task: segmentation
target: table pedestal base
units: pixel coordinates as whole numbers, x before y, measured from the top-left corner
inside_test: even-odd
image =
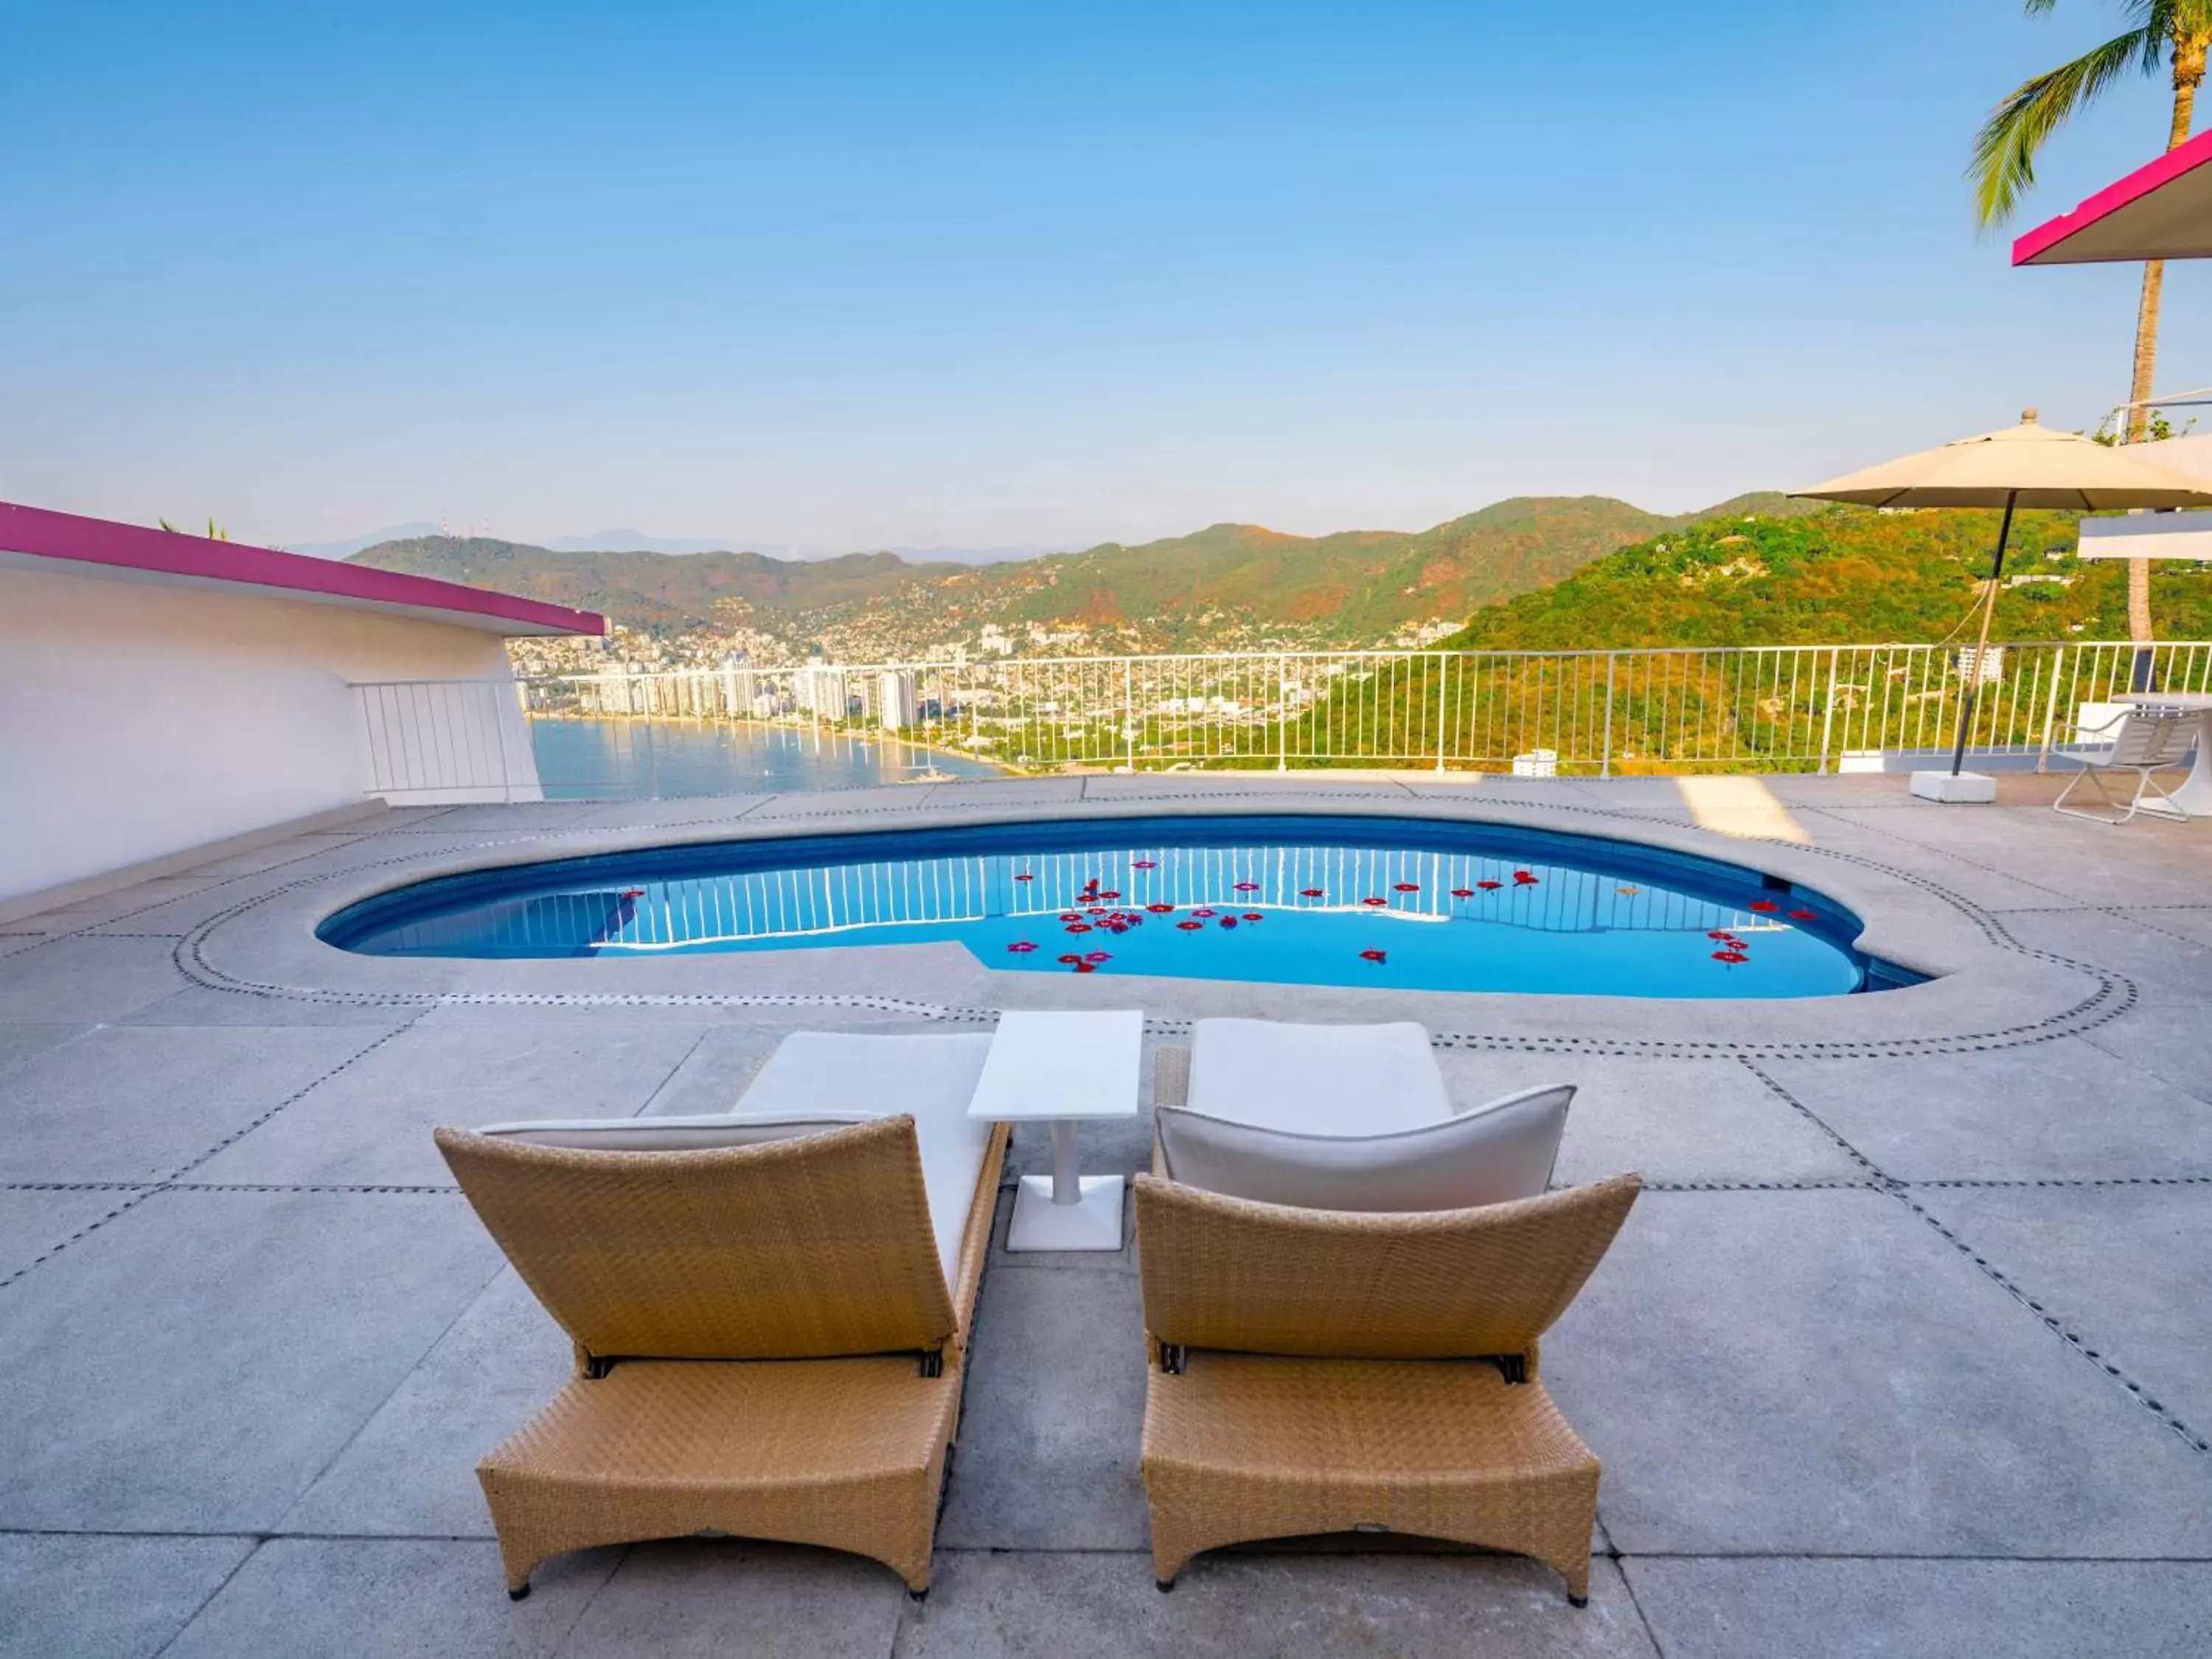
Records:
[[[1006,1247],[1009,1251],[1117,1251],[1121,1248],[1123,1179],[1117,1176],[1082,1176],[1079,1182],[1080,1197],[1075,1203],[1055,1203],[1053,1180],[1050,1176],[1026,1176],[1021,1178],[1009,1227]]]

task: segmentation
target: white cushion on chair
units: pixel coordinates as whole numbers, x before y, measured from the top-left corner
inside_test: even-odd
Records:
[[[541,1146],[586,1150],[643,1152],[708,1150],[757,1145],[872,1121],[875,1115],[796,1120],[763,1119],[730,1114],[696,1115],[533,1121],[485,1126],[477,1131],[479,1134]]]
[[[1382,1134],[1350,1136],[1297,1133],[1216,1118],[1191,1109],[1164,1107],[1156,1115],[1162,1158],[1170,1178],[1184,1184],[1257,1201],[1307,1208],[1355,1212],[1410,1212],[1459,1209],[1540,1195],[1548,1185],[1575,1086],[1561,1084],[1522,1091],[1444,1120]]]
[[[1426,1030],[1413,1022],[1360,1025],[1308,1024],[1237,1018],[1206,1018],[1194,1026],[1188,1103],[1189,1110],[1230,1121],[1307,1134],[1377,1134],[1437,1123],[1454,1114]]]
[[[904,1114],[914,1116],[933,1232],[949,1286],[957,1285],[963,1236],[994,1126],[969,1118],[967,1109],[990,1046],[989,1034],[887,1036],[801,1031],[787,1036],[758,1073],[732,1114],[522,1122],[489,1126],[477,1133],[544,1145],[613,1151],[689,1150],[756,1145]]]

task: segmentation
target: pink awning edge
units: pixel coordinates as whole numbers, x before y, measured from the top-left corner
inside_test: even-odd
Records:
[[[2017,265],[2212,257],[2212,170],[2197,173],[2212,157],[2212,131],[2191,138],[2087,198],[2075,208],[2021,234],[2013,244],[2012,264]]]
[[[112,574],[198,586],[239,586],[276,597],[396,611],[516,635],[551,634],[605,635],[605,619],[596,613],[430,578],[0,501],[0,553],[104,568]]]

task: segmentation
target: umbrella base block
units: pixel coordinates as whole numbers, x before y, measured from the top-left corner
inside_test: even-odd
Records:
[[[1921,770],[1911,773],[1909,793],[1918,798],[1946,804],[1991,803],[1996,798],[1996,780],[1988,775],[1966,771],[1954,775],[1946,770]]]

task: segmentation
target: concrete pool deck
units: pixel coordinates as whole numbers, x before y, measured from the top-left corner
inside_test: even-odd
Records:
[[[15,1371],[0,1431],[0,1654],[762,1653],[886,1655],[1566,1652],[1605,1655],[2200,1652],[2212,1638],[2212,824],[2097,827],[2049,812],[2056,781],[2008,777],[1994,808],[1911,802],[1899,778],[1777,778],[1731,793],[1665,780],[1392,782],[1298,775],[1012,780],[765,797],[398,811],[0,926],[0,1311]],[[701,1540],[592,1552],[547,1565],[526,1603],[507,1601],[472,1463],[559,1385],[567,1346],[482,1232],[428,1143],[430,1127],[511,1117],[719,1109],[792,1028],[928,1029],[1073,1000],[1146,1007],[1157,1043],[1200,1012],[1424,1018],[1455,1094],[1477,1097],[1559,1076],[1581,1084],[1559,1178],[1639,1169],[1650,1184],[1610,1257],[1546,1348],[1547,1380],[1605,1466],[1591,1607],[1574,1612],[1548,1571],[1510,1557],[1316,1544],[1202,1557],[1170,1597],[1152,1589],[1136,1452],[1145,1375],[1132,1256],[992,1256],[930,1601],[918,1607],[873,1563],[797,1547]],[[1001,973],[941,947],[617,963],[465,963],[353,958],[315,943],[312,923],[351,897],[441,870],[667,840],[1077,813],[1303,809],[1510,817],[1693,848],[1804,880],[1860,910],[1880,951],[1945,976],[1883,996],[1759,1006],[1476,997]],[[1087,1131],[1086,1168],[1135,1170],[1149,1127]],[[1043,1167],[1045,1137],[1021,1129],[1007,1174]]]

